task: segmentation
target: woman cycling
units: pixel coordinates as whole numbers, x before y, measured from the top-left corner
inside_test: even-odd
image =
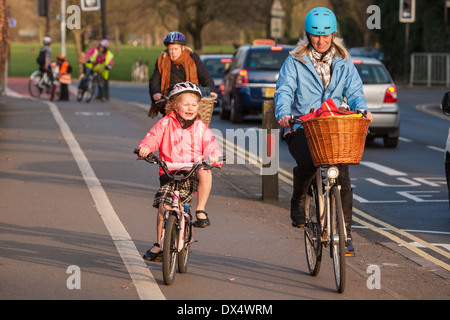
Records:
[[[289,132],[291,115],[298,116],[306,115],[310,110],[319,108],[324,101],[331,98],[337,106],[341,106],[344,98],[352,111],[361,110],[368,110],[363,92],[363,86],[361,78],[349,57],[348,52],[343,45],[342,39],[336,37],[337,25],[336,17],[332,11],[326,8],[319,7],[312,10],[307,14],[304,27],[306,35],[286,60],[280,72],[275,95],[275,111],[278,122],[282,127],[286,128],[285,132]],[[291,154],[297,165],[293,171],[293,194],[291,200],[291,217],[293,226],[298,227],[305,226],[305,206],[307,193],[316,171],[316,168],[313,163],[303,128],[299,123],[292,128],[296,131],[286,134],[286,140]],[[351,185],[348,164],[339,167],[340,172],[338,182],[341,186],[342,201],[345,221],[348,237],[346,245],[348,252],[352,253],[354,249],[351,238],[352,208],[353,195]],[[372,120],[374,116],[369,112],[366,116]]]
[[[222,153],[220,148],[208,126],[198,118],[198,104],[202,95],[198,86],[189,82],[184,82],[175,85],[169,95],[169,101],[166,109],[168,114],[158,121],[139,145],[139,156],[144,157],[158,150],[160,157],[163,161],[179,163],[191,163],[203,157],[214,163]],[[212,175],[211,170],[199,170],[196,177],[192,178],[180,186],[180,200],[183,205],[191,200],[198,188],[198,197],[196,211],[197,220],[193,225],[201,228],[211,225],[205,209],[212,185]],[[143,258],[150,261],[158,260],[161,255],[159,240],[161,236],[164,210],[171,208],[173,197],[173,186],[170,178],[160,169],[160,188],[155,196],[153,206],[158,209],[157,224],[157,236],[158,242],[146,252]]]
[[[149,81],[149,92],[152,103],[149,116],[153,116],[157,115],[159,111],[164,114],[163,104],[156,105],[155,103],[162,100],[168,93],[170,87],[171,88],[177,83],[188,81],[200,86],[209,88],[212,96],[217,99],[214,82],[210,75],[204,66],[199,56],[188,47],[186,45],[186,38],[182,33],[175,31],[167,34],[164,39],[164,44],[166,48],[159,57],[156,62],[154,72]]]

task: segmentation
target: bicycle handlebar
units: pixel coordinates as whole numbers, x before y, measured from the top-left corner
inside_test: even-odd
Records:
[[[151,153],[145,158],[139,156],[139,149],[135,148],[133,153],[138,155],[138,160],[140,159],[152,164],[158,164],[169,177],[173,179],[177,177],[184,181],[188,179],[192,176],[194,172],[196,172],[199,167],[202,166],[207,169],[220,168],[220,167],[215,165],[209,164],[204,160],[199,162],[189,163],[167,163],[159,158],[159,157]],[[184,168],[191,168],[186,176],[183,177],[177,176],[171,173],[172,170],[180,170]],[[225,156],[221,156],[219,161],[225,161]],[[171,165],[178,167],[175,169],[168,167]]]
[[[304,121],[297,118],[296,119],[294,115],[291,115],[291,119],[289,121],[290,126],[292,127],[292,125],[297,123],[301,123]],[[367,110],[358,110],[357,109],[356,114],[362,114],[364,119],[367,115]],[[343,114],[344,116],[344,113]]]

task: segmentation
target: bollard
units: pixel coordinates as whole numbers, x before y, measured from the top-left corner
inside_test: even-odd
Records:
[[[278,141],[279,137],[278,133],[279,126],[275,117],[275,108],[273,100],[265,100],[263,104],[263,114],[262,127],[263,131],[262,140],[262,147],[263,159],[268,159],[271,161],[263,161],[262,178],[262,201],[279,201],[278,178],[278,148],[274,147],[278,145]],[[273,170],[264,170],[269,167],[276,165],[276,172],[272,174],[265,174],[270,171],[272,173]]]

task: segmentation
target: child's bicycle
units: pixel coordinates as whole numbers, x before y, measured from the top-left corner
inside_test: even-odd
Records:
[[[162,268],[164,281],[166,285],[171,285],[174,280],[176,272],[176,267],[178,264],[178,272],[183,273],[187,272],[190,250],[190,246],[194,241],[192,217],[190,211],[190,205],[186,204],[182,207],[179,201],[179,183],[189,180],[200,168],[211,169],[220,167],[208,164],[205,161],[193,163],[171,164],[161,160],[158,156],[151,154],[145,158],[137,158],[152,164],[158,164],[163,170],[168,177],[174,181],[174,197],[171,209],[165,210],[163,227],[161,233],[160,246],[162,253]],[[134,153],[139,155],[139,150],[135,148]],[[170,170],[178,170],[173,172]]]

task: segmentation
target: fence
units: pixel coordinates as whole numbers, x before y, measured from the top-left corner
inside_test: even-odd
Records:
[[[450,86],[450,54],[442,53],[412,53],[411,58],[410,85],[419,84],[426,84],[427,86],[436,85],[443,85]]]

